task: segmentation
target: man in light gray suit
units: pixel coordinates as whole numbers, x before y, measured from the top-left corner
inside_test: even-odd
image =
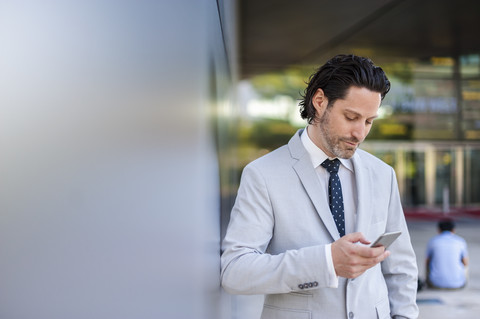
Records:
[[[254,161],[245,167],[225,238],[222,245],[221,269],[221,282],[226,291],[233,294],[266,294],[261,318],[326,318],[331,319],[418,318],[418,309],[416,303],[417,277],[416,261],[401,205],[395,173],[391,167],[358,147],[367,135],[378,112],[382,100],[390,88],[390,83],[381,68],[374,65],[369,59],[352,55],[339,55],[330,60],[311,77],[300,105],[302,118],[309,120],[307,128],[298,131],[286,145]],[[401,235],[386,251],[384,247],[369,247],[370,243],[383,233],[401,230]],[[338,172],[325,169],[328,159],[338,167]]]

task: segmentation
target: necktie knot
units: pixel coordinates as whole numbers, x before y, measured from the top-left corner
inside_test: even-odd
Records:
[[[333,159],[335,160],[329,160],[328,158],[320,165],[323,167],[331,174],[332,173],[338,173],[340,162],[338,158]]]

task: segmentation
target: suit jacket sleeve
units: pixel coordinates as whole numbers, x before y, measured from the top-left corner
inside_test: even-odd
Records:
[[[235,294],[261,294],[284,293],[300,290],[299,284],[308,283],[315,284],[312,288],[325,287],[328,283],[326,267],[325,245],[320,245],[291,250],[274,255],[265,252],[273,235],[275,216],[270,199],[268,186],[259,170],[250,163],[244,170],[235,204],[232,211],[229,225],[222,246],[223,252],[221,258],[221,283],[227,292]]]
[[[392,318],[417,318],[418,314],[418,308],[416,304],[416,295],[418,280],[418,271],[416,265],[416,257],[410,239],[401,204],[395,173],[392,168],[392,178],[391,193],[386,231],[402,230],[402,234],[389,248],[392,254],[381,264],[382,270],[388,289]]]

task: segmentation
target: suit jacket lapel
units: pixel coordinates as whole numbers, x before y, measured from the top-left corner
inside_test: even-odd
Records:
[[[327,199],[322,196],[322,190],[308,153],[303,146],[300,137],[300,135],[303,129],[298,131],[291,139],[288,145],[292,156],[296,160],[293,165],[293,168],[296,172],[306,191],[325,226],[334,240],[339,239],[338,231],[332,217]]]
[[[367,165],[362,164],[362,160],[357,152],[353,157],[352,160],[354,166],[357,194],[357,209],[356,232],[362,232],[364,235],[368,233],[370,227],[370,223],[372,216],[372,208],[373,198],[374,194],[372,194],[372,177],[370,169]]]

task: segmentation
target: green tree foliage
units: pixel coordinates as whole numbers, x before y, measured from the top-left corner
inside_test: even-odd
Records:
[[[250,82],[251,82],[258,94],[259,94],[264,98],[272,98],[277,95],[285,95],[290,96],[294,99],[300,99],[302,95],[310,76],[315,70],[311,67],[292,67],[281,71],[263,74],[253,77]]]

